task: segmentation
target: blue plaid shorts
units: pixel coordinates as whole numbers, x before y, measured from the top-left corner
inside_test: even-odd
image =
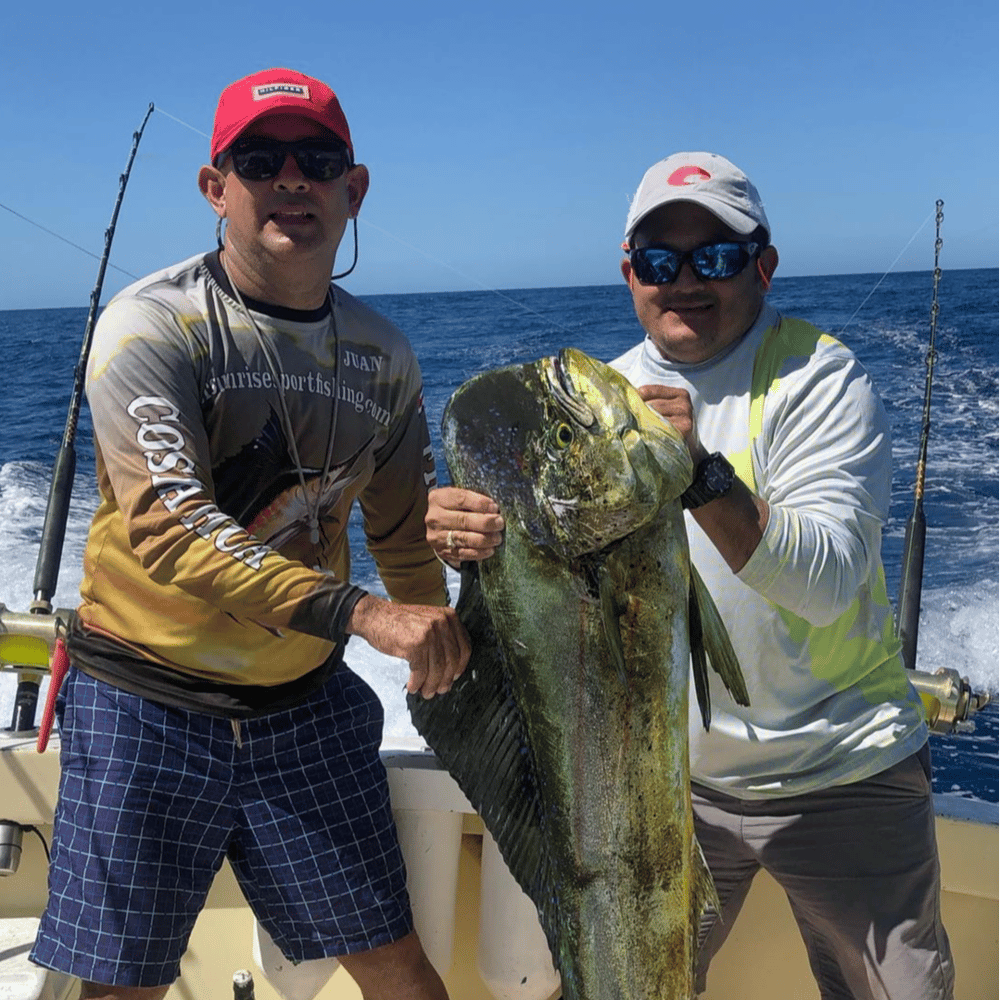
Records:
[[[174,982],[192,929],[217,871],[226,856],[256,916],[288,959],[298,961],[365,951],[397,940],[413,930],[404,869],[390,806],[386,772],[379,756],[384,711],[372,689],[347,667],[341,667],[323,687],[298,707],[239,722],[239,740],[232,720],[165,707],[71,669],[61,693],[61,781],[55,820],[48,902],[31,957],[35,963],[93,982],[126,986],[159,986]]]

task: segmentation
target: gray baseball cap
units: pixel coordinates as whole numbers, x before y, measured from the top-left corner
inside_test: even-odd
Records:
[[[663,205],[674,202],[687,202],[703,206],[737,234],[748,235],[759,226],[764,227],[770,239],[771,231],[759,193],[746,175],[727,159],[717,154],[705,152],[679,152],[661,160],[647,170],[632,200],[626,223],[625,240],[630,241],[637,227],[646,216]]]

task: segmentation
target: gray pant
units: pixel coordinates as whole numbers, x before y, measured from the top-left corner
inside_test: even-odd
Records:
[[[698,990],[704,991],[707,968],[732,928],[758,869],[767,870],[786,892],[801,933],[823,1000],[950,1000],[955,985],[952,956],[940,914],[940,877],[929,776],[929,752],[926,745],[920,752],[870,779],[801,796],[763,800],[741,800],[695,784],[692,788],[696,832],[715,881],[723,914],[708,913],[702,923]]]

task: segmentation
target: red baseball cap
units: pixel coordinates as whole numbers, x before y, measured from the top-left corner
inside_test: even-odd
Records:
[[[222,93],[216,111],[210,153],[210,162],[215,164],[218,155],[228,149],[243,131],[260,117],[280,111],[298,114],[311,119],[330,130],[345,142],[353,160],[354,152],[348,124],[335,93],[323,82],[299,72],[282,68],[272,68],[249,75],[229,85]]]

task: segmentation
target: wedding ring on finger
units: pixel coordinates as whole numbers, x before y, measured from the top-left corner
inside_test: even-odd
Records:
[[[446,538],[446,550],[451,551],[455,551],[457,548],[455,541],[453,530],[448,530]]]

